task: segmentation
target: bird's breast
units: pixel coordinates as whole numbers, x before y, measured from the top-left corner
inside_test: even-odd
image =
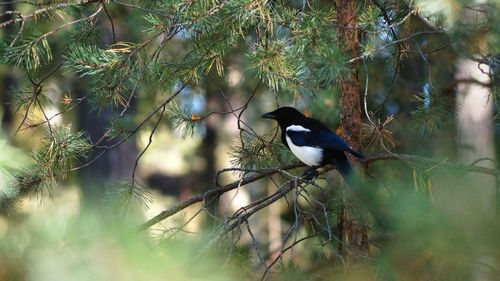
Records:
[[[286,136],[286,140],[289,147],[293,154],[300,160],[304,163],[309,166],[318,166],[321,164],[323,156],[323,149],[319,148],[320,147],[302,146],[298,146],[293,143],[289,136]]]

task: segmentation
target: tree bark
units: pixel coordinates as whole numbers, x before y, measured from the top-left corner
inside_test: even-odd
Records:
[[[360,135],[361,127],[361,112],[360,93],[359,70],[359,63],[356,61],[350,65],[351,70],[338,80],[339,93],[341,137],[355,149],[359,151],[361,147]],[[337,23],[337,35],[338,41],[344,53],[347,58],[359,57],[359,42],[358,38],[359,32],[356,19],[356,0],[336,0]],[[347,207],[344,199],[341,199],[343,207],[339,208],[338,214],[337,231],[341,231],[338,238],[350,245],[355,249],[365,252],[368,248],[367,227],[352,216],[352,212]],[[351,162],[356,160],[352,156],[348,155]],[[344,196],[341,192],[339,197],[343,198]],[[342,244],[339,245],[342,251]]]
[[[359,72],[359,63],[356,61],[351,64],[351,71],[345,74],[338,82],[340,97],[340,113],[341,137],[355,149],[360,150],[361,146],[360,139],[361,117],[360,91]],[[359,57],[359,50],[358,31],[356,19],[356,0],[336,0],[337,12],[337,37],[345,55],[349,58]]]

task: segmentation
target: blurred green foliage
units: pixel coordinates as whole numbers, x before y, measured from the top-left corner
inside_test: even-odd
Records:
[[[203,242],[196,239],[182,238],[171,240],[154,240],[145,233],[137,233],[130,228],[134,221],[122,220],[118,226],[115,222],[108,225],[94,214],[68,215],[67,211],[60,206],[31,218],[27,224],[12,226],[8,232],[2,229],[0,244],[0,256],[2,260],[0,267],[0,280],[7,280],[163,280],[167,279],[172,280],[242,280],[243,276],[231,263],[208,252],[199,252],[199,245]],[[224,270],[220,270],[225,261]]]
[[[491,81],[464,81],[485,86],[495,102],[498,96],[500,19],[499,1],[431,0],[406,1],[386,0],[357,1],[357,26],[339,26],[336,20],[340,8],[331,1],[185,0],[125,1],[0,1],[0,65],[3,130],[13,136],[0,144],[0,280],[273,280],[496,280],[500,273],[500,227],[496,214],[499,206],[497,162],[485,158],[466,165],[455,164],[461,152],[472,149],[457,142],[457,92],[459,61],[466,58],[475,60]],[[335,173],[322,174],[318,180],[304,184],[248,219],[238,220],[295,181],[302,171],[281,171],[266,180],[241,184],[249,177],[256,177],[297,160],[280,142],[278,130],[258,116],[278,106],[291,105],[334,128],[339,127],[339,97],[337,82],[353,71],[359,71],[363,114],[363,152],[369,157],[383,151],[383,158],[366,164],[367,179],[354,188],[344,189]],[[140,173],[154,166],[154,170],[182,166],[159,179],[166,191],[181,198],[229,183],[237,190],[227,198],[202,197],[203,206],[193,205],[197,210],[184,209],[164,224],[138,234],[136,227],[144,222],[143,213],[160,197],[141,181]],[[359,30],[359,57],[346,57],[336,36],[341,28]],[[77,185],[91,185],[99,192],[93,205],[83,199],[81,204],[66,204],[64,194]],[[120,148],[121,154],[76,182],[74,176]],[[279,220],[278,238],[271,239],[273,217]],[[239,193],[248,196],[238,208],[231,209]],[[115,167],[124,165],[131,154],[133,167],[116,172]],[[226,234],[230,221],[240,225]],[[115,178],[99,179],[108,170]],[[216,171],[231,165],[220,178]],[[97,117],[85,125],[83,120],[88,116]],[[185,229],[189,225],[200,226],[193,231]],[[494,151],[487,157],[498,158]]]

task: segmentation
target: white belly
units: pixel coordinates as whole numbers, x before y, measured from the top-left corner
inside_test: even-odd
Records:
[[[294,145],[290,138],[286,135],[286,140],[289,147],[294,155],[300,160],[304,163],[309,166],[318,166],[321,164],[323,151],[321,148],[316,147],[298,146]]]

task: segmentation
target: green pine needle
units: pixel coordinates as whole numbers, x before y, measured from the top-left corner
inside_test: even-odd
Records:
[[[311,65],[315,75],[322,85],[329,85],[333,84],[351,70],[346,59],[341,50],[338,46],[333,46],[329,44],[320,44],[317,48],[316,55],[311,57]]]
[[[136,207],[148,209],[148,204],[152,203],[152,195],[150,191],[145,187],[141,185],[136,182],[130,180],[128,181],[123,181],[117,182],[110,187],[106,190],[107,192],[105,196],[106,204],[109,208],[113,210],[113,213],[124,214],[128,213]]]
[[[452,119],[454,115],[454,111],[450,111],[450,108],[454,108],[454,106],[450,106],[450,101],[438,95],[431,94],[427,97],[422,96],[414,96],[415,101],[419,104],[417,108],[413,113],[414,121],[414,126],[417,132],[422,136],[429,137],[433,132],[438,131],[442,128]]]
[[[50,46],[46,36],[29,36],[21,40],[17,45],[11,47],[6,45],[2,60],[6,63],[13,64],[15,68],[23,67],[27,70],[35,70],[44,65],[48,64],[53,58]]]
[[[123,55],[119,53],[108,50],[99,49],[95,46],[90,46],[74,45],[70,47],[70,51],[66,57],[66,68],[72,70],[81,76],[79,77],[100,75],[107,71],[112,71],[117,69],[120,65],[123,59]]]
[[[243,143],[239,141],[233,145],[232,149],[231,158],[232,158],[231,162],[234,166],[252,169],[256,168],[271,167],[286,163],[291,163],[295,160],[293,156],[279,140],[279,136],[272,141],[271,141],[276,131],[272,131],[262,136],[262,138],[248,137],[249,136],[243,138]]]
[[[18,197],[8,197],[0,194],[0,216],[9,217],[11,217],[17,213],[17,211],[20,207],[20,202]]]
[[[13,88],[10,92],[11,96],[12,104],[17,111],[22,109],[24,110],[30,107],[30,109],[37,108],[41,106],[45,108],[53,105],[53,102],[46,96],[43,88],[38,86],[32,87]]]
[[[377,24],[380,19],[381,15],[380,14],[380,9],[372,5],[369,5],[368,7],[364,9],[362,13],[359,15],[358,20],[359,25],[363,30],[372,31],[376,29],[377,29]]]
[[[92,146],[83,132],[71,132],[70,126],[64,127],[52,127],[52,134],[47,135],[42,141],[42,146],[38,153],[33,156],[39,166],[43,168],[47,177],[55,178],[58,176],[65,177],[75,163],[86,157]]]
[[[275,40],[266,44],[258,46],[248,54],[250,65],[251,68],[256,69],[259,74],[263,75],[264,79],[270,88],[276,91],[283,87],[293,87],[300,84],[301,79],[307,71],[303,63],[295,57],[295,54],[288,43],[282,40]]]
[[[52,193],[52,189],[55,183],[53,175],[48,174],[48,171],[40,170],[44,168],[37,165],[29,169],[25,169],[12,173],[14,178],[13,183],[13,187],[18,191],[18,195],[21,196],[27,194],[31,194],[40,200],[42,200],[47,197],[50,197]]]
[[[192,112],[190,107],[185,104],[181,105],[176,102],[171,102],[167,110],[167,114],[172,122],[173,124],[173,129],[176,130],[182,134],[182,138],[191,137],[193,136],[200,123],[200,116]]]

